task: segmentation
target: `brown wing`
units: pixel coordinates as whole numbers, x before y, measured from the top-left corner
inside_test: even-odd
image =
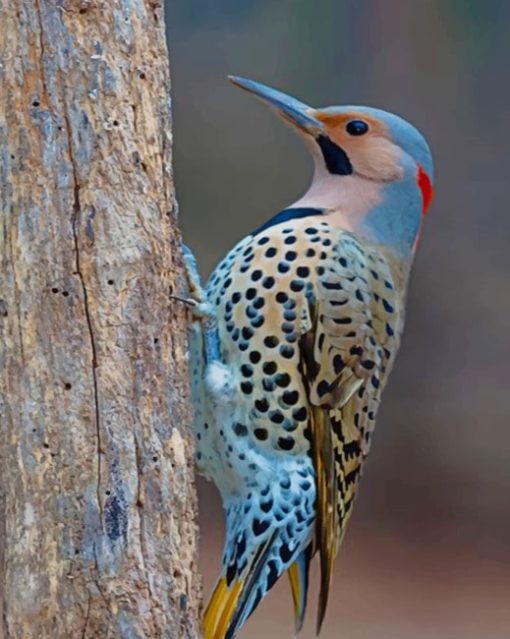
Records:
[[[317,278],[315,290],[309,292],[308,317],[305,323],[309,328],[300,340],[301,368],[310,406],[310,438],[317,482],[317,505],[315,549],[320,554],[321,582],[317,627],[319,632],[325,613],[334,560],[350,513],[363,460],[368,453],[370,436],[384,382],[398,345],[398,336],[402,325],[401,296],[397,292],[388,262],[373,252],[368,251],[350,234],[344,232]]]

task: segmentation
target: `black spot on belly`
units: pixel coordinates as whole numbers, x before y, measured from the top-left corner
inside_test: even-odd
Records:
[[[290,489],[291,483],[289,478],[287,478],[285,479],[280,481],[280,487],[285,491]],[[283,505],[282,506],[282,510],[284,510]],[[286,511],[289,512],[289,510]]]
[[[286,404],[291,406],[295,405],[298,401],[299,399],[299,395],[298,391],[285,391],[282,396],[283,400]]]
[[[273,423],[279,424],[283,423],[284,419],[284,417],[281,412],[277,411],[274,411],[274,412],[270,414],[270,418]]]
[[[264,340],[264,344],[269,348],[273,348],[277,346],[279,342],[278,338],[275,336],[267,336]]]
[[[283,543],[279,551],[280,556],[283,562],[286,563],[291,560],[292,554],[287,544]]]
[[[234,424],[233,429],[234,433],[238,436],[243,437],[247,435],[248,434],[248,430],[246,426],[238,422]]]
[[[270,375],[274,374],[277,370],[277,364],[273,361],[268,362],[264,363],[263,368],[263,372],[269,375]]]
[[[267,579],[267,589],[270,589],[272,587],[279,577],[277,569],[277,565],[275,561],[271,559],[268,563],[268,565],[269,571]]]
[[[262,441],[267,440],[268,436],[268,431],[262,428],[258,428],[254,430],[254,434],[257,439]]]
[[[272,499],[269,500],[261,503],[260,506],[263,512],[268,513],[272,508],[274,504],[274,503]]]
[[[290,375],[287,373],[279,373],[275,378],[275,382],[279,387],[284,388],[288,386],[290,384],[291,380]]]
[[[280,347],[280,351],[281,355],[287,359],[291,359],[294,355],[295,351],[293,347],[288,345],[283,345]]]
[[[305,407],[301,407],[301,408],[294,410],[292,414],[294,419],[298,421],[306,421],[307,417],[307,410]]]
[[[305,278],[309,276],[310,272],[309,268],[305,266],[301,266],[297,268],[296,272],[299,277]]]
[[[270,392],[274,391],[276,386],[275,381],[271,378],[264,378],[262,382],[263,389],[268,392]]]
[[[255,328],[259,328],[263,325],[265,320],[264,317],[265,316],[259,315],[250,321],[252,327],[253,326]]]
[[[290,289],[294,292],[299,292],[303,290],[304,286],[304,282],[301,280],[292,280],[290,284]]]
[[[253,521],[252,528],[255,535],[257,536],[261,535],[268,529],[269,525],[269,521],[265,520],[260,520],[255,518]]]
[[[290,450],[294,447],[295,443],[294,438],[291,437],[287,438],[282,438],[282,437],[278,439],[278,446],[283,450],[289,451]]]
[[[267,400],[265,399],[260,399],[255,401],[255,408],[260,412],[266,412],[269,408],[269,404]]]

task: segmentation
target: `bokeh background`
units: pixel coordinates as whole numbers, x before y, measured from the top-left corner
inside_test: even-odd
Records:
[[[323,639],[508,639],[510,635],[510,285],[509,159],[510,155],[510,3],[499,0],[168,0],[167,18],[173,82],[176,181],[184,236],[196,252],[204,276],[238,239],[297,198],[308,183],[311,166],[306,152],[295,135],[253,98],[227,85],[227,73],[245,75],[277,87],[315,106],[361,102],[395,111],[413,121],[429,139],[436,161],[435,201],[428,216],[410,288],[407,327],[401,353],[385,395],[369,463],[338,564]],[[291,637],[292,631],[291,601],[287,581],[282,579],[240,634],[243,639]],[[218,567],[223,524],[220,504],[213,487],[201,482],[201,560],[206,592],[210,591]],[[312,583],[311,614],[302,637],[312,637],[315,597]]]

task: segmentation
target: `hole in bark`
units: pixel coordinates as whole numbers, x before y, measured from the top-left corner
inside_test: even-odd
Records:
[[[45,443],[44,441],[43,446],[45,449],[49,449],[49,445],[46,441]]]
[[[158,457],[157,456],[153,456],[152,458],[153,462],[157,462],[158,461]]]
[[[170,210],[166,212],[166,216],[170,216],[168,217],[172,216],[172,210],[171,212]]]
[[[154,344],[158,344],[159,340],[158,336],[157,338],[156,336],[153,340]]]
[[[143,506],[143,502],[141,500],[137,500],[136,505],[138,508],[142,508]]]
[[[51,290],[51,292],[55,294],[59,292],[59,289],[55,287],[54,286]]]
[[[12,160],[15,159],[15,155],[11,155],[10,157]]]
[[[66,390],[70,390],[72,388],[72,384],[68,382],[67,381],[64,385],[64,387]]]
[[[80,551],[79,549],[75,549],[75,555],[77,555],[81,552]]]
[[[174,578],[178,579],[182,577],[182,573],[178,570],[174,570],[173,575]]]
[[[112,285],[114,284],[114,280],[110,279],[108,279],[107,282],[108,285]]]
[[[146,164],[143,162],[141,162],[140,165],[142,169],[146,172],[147,170]]]
[[[146,74],[143,72],[142,71],[139,75],[139,78],[143,80],[147,79],[146,78]]]
[[[109,496],[111,495],[111,491],[110,490],[106,490],[105,493],[108,497]]]
[[[34,107],[38,107],[40,106],[40,102],[38,100],[34,100],[32,103],[33,108]]]
[[[32,430],[33,433],[37,432],[37,430],[38,429],[34,428]]]
[[[79,14],[84,14],[88,12],[88,8],[84,7],[83,7],[79,9]]]
[[[118,120],[113,120],[112,124],[114,125],[112,126],[118,126],[119,124]]]
[[[68,291],[64,291],[63,290],[62,295],[65,297],[69,296],[69,292]]]
[[[4,317],[7,317],[8,316],[8,312],[6,309],[3,314]]]

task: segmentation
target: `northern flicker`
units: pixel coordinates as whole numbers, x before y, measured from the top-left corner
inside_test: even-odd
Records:
[[[379,109],[354,106],[314,109],[272,88],[234,76],[231,81],[268,104],[302,136],[314,159],[313,182],[302,198],[246,235],[220,262],[202,291],[191,254],[186,253],[194,317],[191,345],[192,384],[196,410],[197,463],[200,471],[214,481],[222,496],[226,520],[226,533],[221,574],[203,619],[205,639],[232,639],[278,578],[287,571],[294,603],[296,631],[302,627],[306,606],[309,561],[317,554],[321,573],[317,626],[319,632],[324,617],[334,561],[351,511],[363,463],[367,456],[381,395],[396,355],[403,327],[405,298],[409,274],[423,220],[431,200],[433,169],[430,151],[422,135],[404,119]]]

